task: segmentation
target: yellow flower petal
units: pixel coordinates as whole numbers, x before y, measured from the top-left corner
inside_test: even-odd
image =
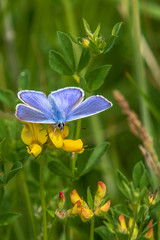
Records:
[[[76,190],[75,188],[70,194],[70,198],[72,203],[74,204],[78,201],[80,201],[81,203],[82,200],[79,195],[77,191]]]
[[[125,219],[123,215],[121,215],[119,216],[120,226],[120,231],[123,233],[127,233],[128,231],[126,224]]]
[[[33,136],[34,138],[33,134],[32,129],[30,124],[26,124],[23,128],[21,134],[21,138],[24,143],[28,145],[30,145],[33,141]]]
[[[52,142],[56,148],[62,148],[63,144],[63,141],[62,134],[59,128],[58,127],[55,131],[55,128],[53,126],[49,126],[48,128],[49,136]]]
[[[28,145],[32,144],[34,142],[39,142],[40,144],[44,144],[47,140],[48,136],[47,138],[47,132],[44,128],[43,125],[34,123],[27,123],[22,130],[21,134],[21,138],[24,143]]]
[[[81,206],[81,208],[80,217],[83,222],[85,222],[91,219],[93,215],[92,209],[91,211],[90,209],[83,207],[85,206]]]
[[[136,223],[135,223],[133,232],[132,239],[136,239],[138,234],[138,228]],[[129,224],[129,230],[131,230],[133,222],[133,218],[131,218],[130,217],[129,222],[128,226]]]
[[[63,145],[62,149],[69,152],[74,152],[81,153],[82,150],[83,152],[83,143],[81,139],[75,140],[67,139],[63,141]]]
[[[39,145],[35,143],[32,144],[28,146],[27,147],[27,152],[35,157],[36,157],[41,153],[42,149],[43,148]]]
[[[64,125],[64,127],[62,131],[61,130],[62,134],[62,138],[66,138],[69,134],[69,129],[67,125]]]

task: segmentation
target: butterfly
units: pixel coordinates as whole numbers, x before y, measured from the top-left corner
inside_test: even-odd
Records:
[[[52,91],[47,97],[43,92],[31,90],[23,90],[18,92],[18,97],[24,104],[19,103],[16,107],[16,112],[15,114],[16,118],[22,121],[36,123],[53,124],[62,131],[65,123],[75,120],[84,118],[101,112],[111,107],[112,103],[102,96],[98,95],[92,96],[83,101],[84,97],[84,92],[82,88],[76,87],[66,87],[56,91]]]

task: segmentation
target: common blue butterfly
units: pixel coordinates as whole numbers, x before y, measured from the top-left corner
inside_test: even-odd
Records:
[[[38,123],[55,124],[61,131],[65,123],[70,121],[79,119],[87,117],[96,114],[105,110],[111,107],[112,103],[102,96],[98,95],[92,96],[83,101],[84,93],[83,89],[76,87],[66,87],[56,91],[52,91],[47,97],[43,92],[30,90],[23,90],[18,92],[18,98],[25,104],[18,104],[16,107],[16,111],[15,115],[19,120],[27,122]]]

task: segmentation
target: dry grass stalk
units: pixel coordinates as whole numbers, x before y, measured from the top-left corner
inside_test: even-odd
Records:
[[[140,145],[139,147],[142,153],[146,160],[148,167],[152,169],[156,175],[160,178],[160,163],[158,159],[158,157],[155,151],[153,146],[153,142],[151,138],[148,134],[145,128],[142,124],[137,115],[134,111],[130,109],[130,107],[128,103],[122,94],[117,90],[116,89],[113,93],[114,97],[123,111],[127,116],[130,129],[132,133],[136,136],[142,141],[143,145]]]

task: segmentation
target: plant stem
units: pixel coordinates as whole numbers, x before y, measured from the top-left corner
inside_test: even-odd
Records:
[[[138,208],[138,204],[137,204],[134,214],[133,222],[131,228],[130,233],[128,239],[129,240],[133,239],[132,238],[132,234],[133,236],[134,229],[137,219],[137,214],[138,210],[137,212]]]
[[[40,161],[40,195],[41,199],[42,211],[43,227],[44,240],[47,240],[48,239],[47,234],[47,225],[46,210],[46,206],[45,197],[44,192],[45,194],[44,183],[44,155],[42,155]]]
[[[94,217],[91,218],[90,232],[90,240],[94,240]]]
[[[26,183],[24,172],[25,171],[21,171],[20,173],[20,177],[23,188],[26,201],[28,209],[30,219],[32,228],[33,234],[35,240],[37,239],[36,227],[35,223],[34,218],[32,207],[32,206],[29,194],[28,187]]]
[[[160,212],[158,215],[158,240],[160,240]]]
[[[70,228],[66,223],[65,228],[65,240],[70,240]]]
[[[147,85],[145,76],[145,72],[142,54],[141,53],[141,35],[140,22],[139,9],[139,5],[138,0],[131,0],[132,18],[133,40],[134,39],[133,43],[134,45],[135,66],[136,74],[137,81],[140,87],[145,94],[147,91]],[[141,96],[140,99],[140,106],[142,114],[142,120],[148,132],[151,133],[151,128],[149,115],[148,110]]]

